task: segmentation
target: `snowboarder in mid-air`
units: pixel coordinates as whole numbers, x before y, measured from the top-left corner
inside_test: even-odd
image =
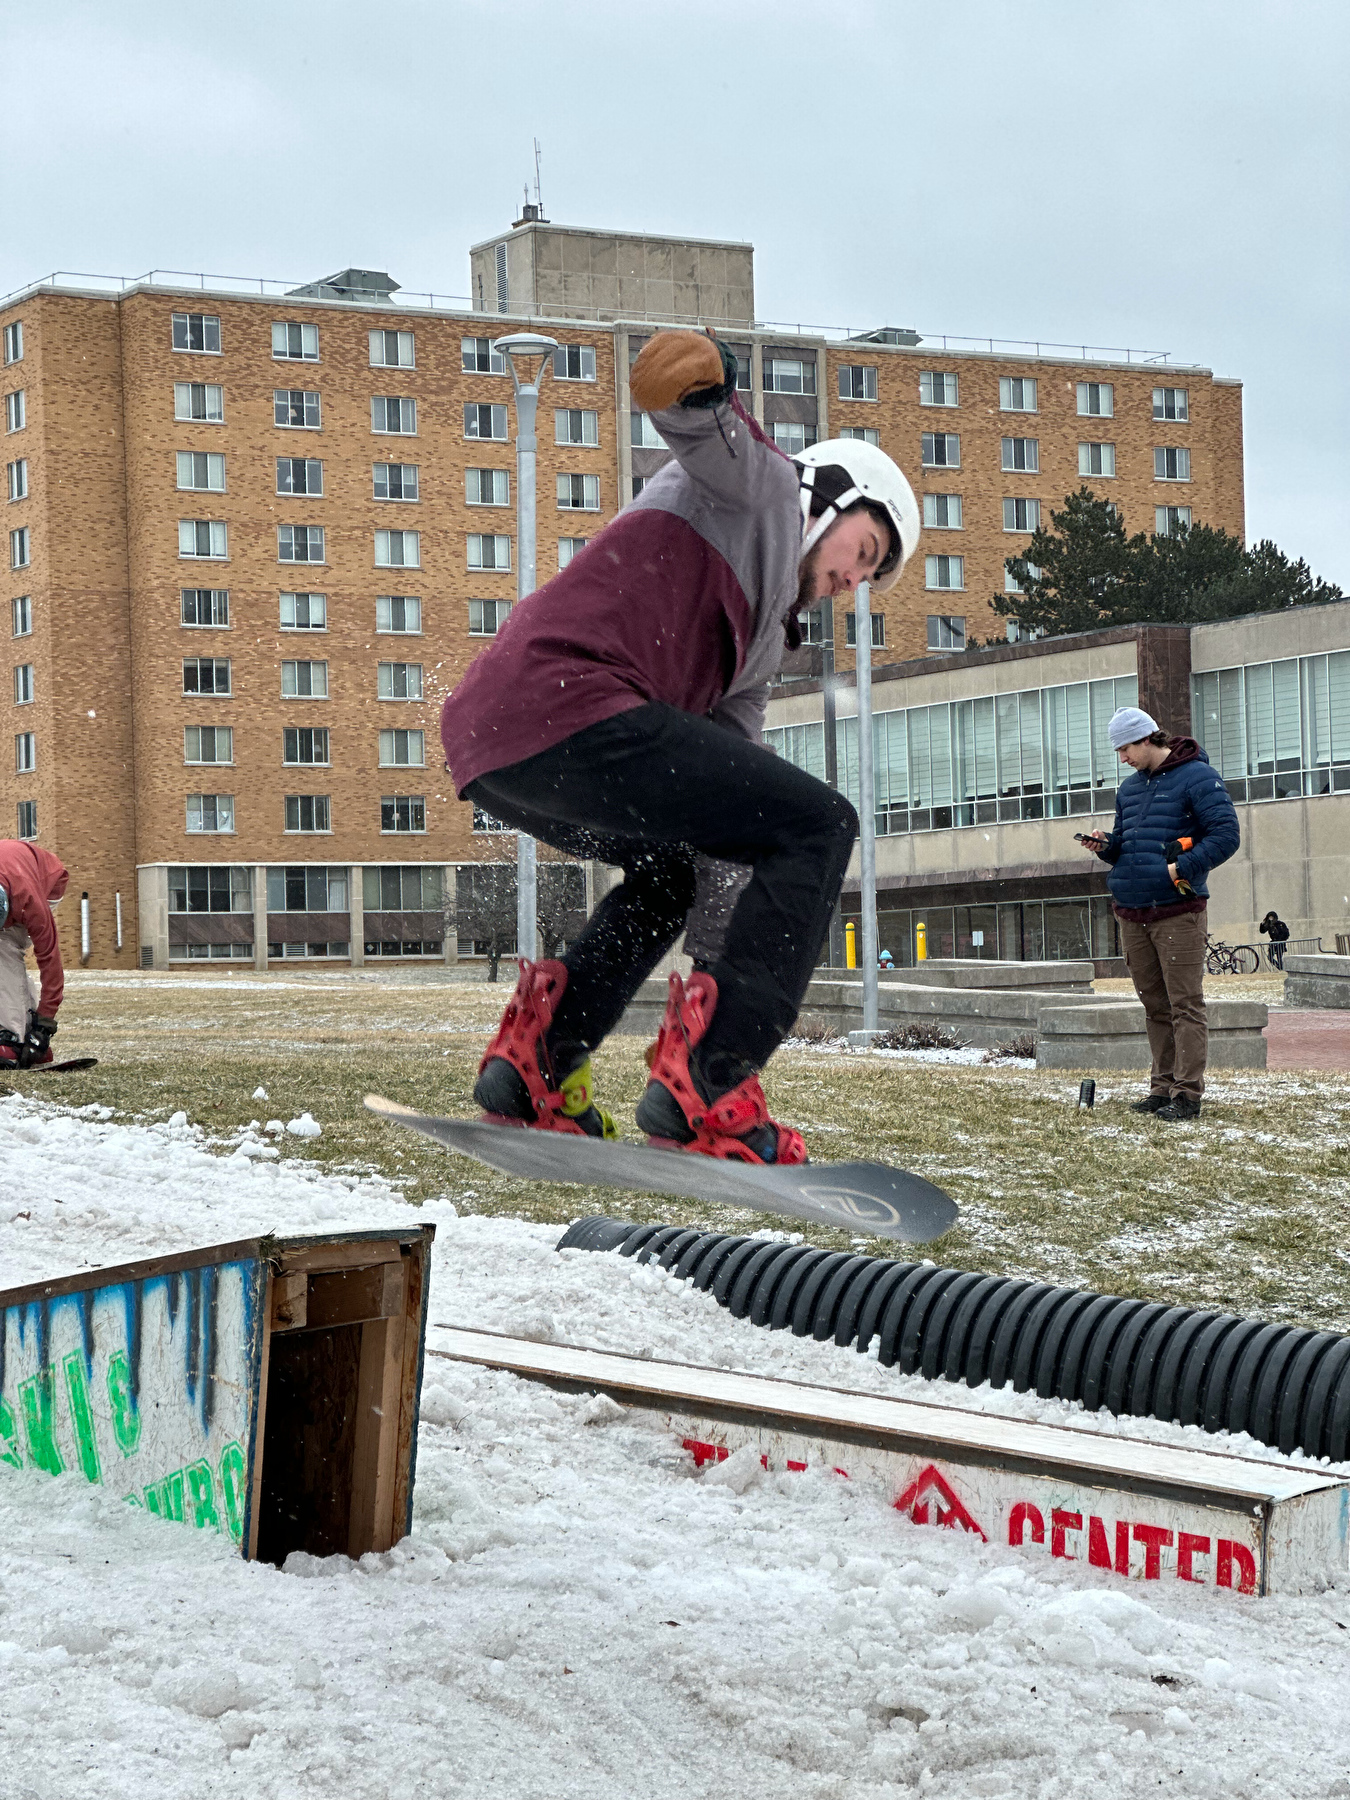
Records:
[[[654,1143],[757,1164],[806,1161],[801,1135],[771,1120],[757,1073],[792,1026],[826,934],[858,825],[855,810],[841,794],[765,748],[760,740],[768,686],[787,648],[801,643],[797,612],[867,581],[882,591],[896,582],[919,537],[919,512],[905,475],[878,447],[857,441],[825,441],[790,459],[767,439],[736,400],[736,359],[708,334],[671,329],[646,343],[630,373],[633,404],[650,414],[673,459],[563,571],[519,606],[443,707],[442,736],[457,792],[494,817],[573,856],[598,859],[625,872],[561,959],[522,964],[519,983],[483,1059],[474,1093],[489,1120],[599,1136],[613,1131],[593,1099],[589,1057],[682,930],[716,908],[717,863],[749,867],[718,947],[701,957],[687,982],[674,977],[636,1121]]]
[[[0,1070],[41,1066],[52,1062],[50,1039],[57,1029],[56,1014],[63,998],[64,972],[52,908],[65,892],[69,873],[53,854],[23,840],[0,840]],[[41,982],[40,998],[34,994],[25,965],[25,952],[31,945],[37,958]]]

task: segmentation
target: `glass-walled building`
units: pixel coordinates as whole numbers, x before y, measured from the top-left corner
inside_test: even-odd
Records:
[[[1076,831],[1110,828],[1118,783],[1128,773],[1110,747],[1105,726],[1116,707],[1140,704],[1170,733],[1197,737],[1237,805],[1242,842],[1238,853],[1210,876],[1209,929],[1230,942],[1260,942],[1257,921],[1274,908],[1297,939],[1321,939],[1330,951],[1350,920],[1350,601],[1200,626],[1127,627],[877,666],[873,686],[879,944],[901,967],[914,963],[921,934],[929,956],[1095,961],[1100,972],[1124,974],[1105,867],[1074,840]],[[780,683],[769,705],[764,741],[779,754],[823,779],[825,770],[824,697],[819,679]],[[836,761],[840,787],[858,804],[856,693],[850,673],[836,678]],[[856,852],[842,896],[845,917],[860,910]]]

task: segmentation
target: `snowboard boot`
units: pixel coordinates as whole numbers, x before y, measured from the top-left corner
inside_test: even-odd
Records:
[[[800,1164],[809,1160],[800,1134],[771,1120],[759,1079],[742,1064],[737,1069],[704,1072],[694,1054],[709,1025],[719,995],[713,976],[696,972],[685,982],[672,972],[666,1010],[657,1040],[647,1053],[651,1077],[635,1118],[653,1146],[681,1149],[718,1158],[760,1164]],[[717,1081],[718,1072],[734,1079]]]
[[[483,1056],[473,1093],[487,1123],[527,1126],[607,1139],[618,1136],[611,1116],[595,1105],[589,1050],[582,1044],[549,1044],[548,1035],[556,1008],[567,983],[567,969],[560,961],[529,962],[521,958],[519,981],[496,1033]]]
[[[15,1034],[0,1027],[0,1070],[21,1068],[20,1055],[23,1048],[23,1040]]]

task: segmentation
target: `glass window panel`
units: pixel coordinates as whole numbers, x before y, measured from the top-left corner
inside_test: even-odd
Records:
[[[930,708],[930,748],[932,773],[933,805],[940,807],[950,805],[954,799],[952,758],[950,704],[943,703]]]
[[[912,806],[931,807],[933,795],[932,761],[930,746],[930,707],[907,708],[908,759],[910,774],[910,797]]]
[[[1041,722],[1041,695],[1036,692],[1025,692],[1019,696],[1020,706],[1021,772],[1023,793],[1039,793],[1043,791],[1045,780]]]
[[[1006,795],[1015,794],[1021,790],[1021,768],[1019,726],[1019,696],[1015,694],[998,695],[995,699],[999,792]]]
[[[1350,651],[1331,653],[1328,659],[1328,708],[1331,760],[1338,763],[1350,761]]]
[[[1091,779],[1089,703],[1087,683],[1074,683],[1065,688],[1065,725],[1067,741],[1067,768],[1068,784],[1075,788],[1089,786]]]
[[[1300,766],[1301,748],[1298,666],[1297,659],[1285,659],[1272,664],[1275,758],[1277,768],[1296,768]]]
[[[1219,772],[1225,779],[1240,778],[1244,772],[1244,756],[1242,736],[1242,671],[1237,668],[1221,671],[1218,678],[1218,701],[1219,723],[1217,760],[1212,749],[1207,745],[1207,752],[1217,764]]]

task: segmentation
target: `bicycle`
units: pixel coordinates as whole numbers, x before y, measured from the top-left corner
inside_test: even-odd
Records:
[[[1207,972],[1215,975],[1228,973],[1237,974],[1254,974],[1259,969],[1260,959],[1258,951],[1251,946],[1241,945],[1235,946],[1227,945],[1207,934],[1207,950],[1205,964]]]

